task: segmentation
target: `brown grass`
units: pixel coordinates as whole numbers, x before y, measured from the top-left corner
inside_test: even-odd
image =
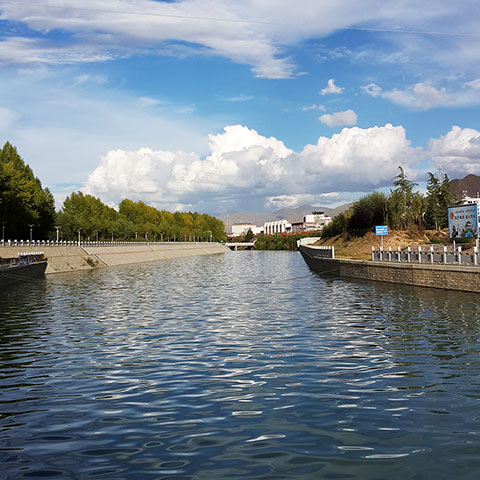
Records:
[[[355,237],[339,235],[328,239],[323,239],[317,242],[316,245],[335,246],[335,253],[336,257],[367,260],[371,258],[371,250],[373,245],[377,250],[381,244],[381,238],[373,232],[369,232],[362,237]],[[416,249],[419,246],[430,248],[431,242],[440,241],[448,242],[448,230],[439,231],[431,230],[426,230],[418,228],[404,231],[389,231],[389,234],[383,238],[383,247],[385,251],[391,246],[393,251],[400,247],[404,249],[409,246]],[[468,249],[468,245],[462,245],[463,250]]]

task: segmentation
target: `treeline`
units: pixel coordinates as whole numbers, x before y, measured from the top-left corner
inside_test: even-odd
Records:
[[[77,240],[79,230],[82,240],[146,240],[202,240],[221,241],[225,239],[224,226],[223,222],[209,215],[196,213],[172,213],[149,206],[140,201],[136,202],[126,199],[121,202],[118,210],[104,204],[100,199],[79,192],[71,194],[64,202],[62,209],[57,214],[53,196],[47,188],[43,188],[39,179],[35,177],[32,170],[22,159],[14,146],[7,142],[0,150],[0,231],[5,239],[29,239],[31,231],[33,239],[55,239],[58,228],[59,238],[67,240]]]
[[[167,240],[188,241],[197,239],[201,241],[221,241],[225,239],[224,226],[223,222],[207,214],[171,212],[159,210],[140,201],[134,202],[126,198],[120,202],[118,211],[106,205],[99,199],[91,195],[78,192],[67,197],[57,218],[62,238],[71,239],[76,239],[79,231],[82,239],[93,241],[111,240],[120,241],[142,240],[155,241]]]
[[[441,181],[429,172],[426,196],[414,191],[416,184],[407,178],[403,169],[399,167],[400,172],[394,179],[394,188],[388,195],[380,192],[374,192],[363,197],[353,204],[352,208],[336,216],[322,231],[322,237],[329,237],[341,234],[362,235],[368,231],[373,230],[376,225],[386,225],[395,230],[405,230],[415,227],[419,227],[438,230],[448,227],[448,207],[457,202],[456,197],[451,194],[447,174]]]
[[[29,239],[31,230],[35,238],[46,238],[54,227],[56,215],[53,195],[47,188],[43,188],[39,179],[35,177],[32,170],[23,160],[18,153],[16,148],[8,142],[0,150],[0,212],[1,232],[6,238],[17,239]]]
[[[297,250],[297,240],[310,236],[317,237],[319,236],[319,232],[312,232],[308,233],[303,233],[283,235],[278,234],[270,235],[263,234],[257,235],[257,237],[254,248],[257,250],[288,250],[293,251]]]

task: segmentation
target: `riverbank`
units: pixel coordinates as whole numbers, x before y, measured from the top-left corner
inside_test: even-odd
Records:
[[[17,256],[21,252],[26,252],[42,250],[48,259],[47,274],[61,273],[130,264],[161,261],[171,259],[224,253],[230,250],[220,243],[211,242],[158,242],[156,243],[126,243],[99,245],[61,246],[0,246],[0,256],[5,257]]]
[[[310,269],[317,273],[337,275],[344,277],[407,285],[471,292],[480,292],[480,267],[461,265],[418,264],[410,263],[390,263],[352,259],[325,258],[322,251],[310,246],[299,246],[299,251]]]

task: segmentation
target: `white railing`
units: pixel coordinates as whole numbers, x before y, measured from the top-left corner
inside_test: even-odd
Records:
[[[323,246],[303,245],[306,246],[310,249],[314,249],[315,251],[315,256],[318,257],[332,259],[336,258],[335,257],[335,250],[334,246]]]
[[[467,252],[462,252],[462,247],[460,246],[455,250],[444,247],[440,250],[433,247],[423,249],[420,245],[417,249],[408,248],[403,250],[399,247],[395,250],[390,247],[386,250],[381,249],[377,250],[372,246],[372,261],[381,261],[403,263],[458,265],[466,264],[475,266],[479,265],[479,260],[478,249],[475,245],[473,251]]]
[[[316,242],[322,238],[320,237],[305,237],[298,240],[297,241],[297,249],[299,246],[310,245]]]
[[[72,246],[104,246],[127,245],[147,245],[159,243],[211,243],[207,241],[197,242],[184,242],[176,240],[164,241],[165,242],[135,241],[100,241],[96,242],[86,241],[69,241],[63,240],[59,241],[49,240],[0,240],[0,247],[6,247],[10,246],[15,247],[23,246],[30,247],[41,247],[49,246],[53,247]]]

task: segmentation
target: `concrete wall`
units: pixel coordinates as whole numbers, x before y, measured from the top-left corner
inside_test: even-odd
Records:
[[[230,250],[220,243],[164,242],[165,243],[137,244],[102,246],[57,246],[29,247],[25,246],[9,247],[0,247],[0,256],[5,257],[17,256],[19,252],[43,251],[49,260],[46,274],[58,273],[104,267],[165,260],[169,259],[223,253]]]
[[[329,273],[347,277],[401,284],[474,292],[480,292],[480,267],[448,265],[414,264],[390,263],[342,259],[328,259],[316,258],[309,254],[308,247],[300,247],[301,252],[307,263],[313,270],[319,273]]]

